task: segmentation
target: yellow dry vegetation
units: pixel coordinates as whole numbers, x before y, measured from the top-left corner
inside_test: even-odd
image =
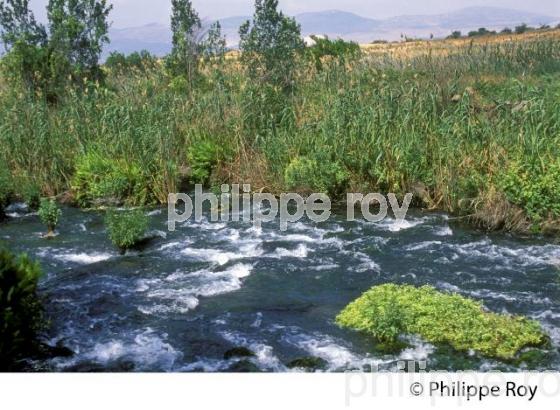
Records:
[[[366,44],[361,44],[362,51],[368,55],[375,56],[390,56],[398,59],[405,58],[412,58],[424,55],[430,53],[434,56],[448,56],[468,47],[492,45],[515,42],[529,42],[548,39],[555,39],[560,41],[560,29],[552,29],[532,31],[522,34],[498,34],[457,39],[427,40],[414,40],[410,41]]]

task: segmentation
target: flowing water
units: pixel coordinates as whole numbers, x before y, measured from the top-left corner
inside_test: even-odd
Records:
[[[279,232],[278,223],[265,224],[260,230],[247,223],[188,222],[179,226],[176,232],[166,232],[167,210],[150,211],[154,240],[144,249],[121,256],[109,242],[101,213],[65,208],[57,238],[48,241],[41,237],[44,230],[36,215],[26,213],[22,206],[12,206],[8,223],[0,225],[0,238],[14,251],[25,252],[40,262],[45,273],[39,286],[51,324],[48,336],[49,344],[61,343],[73,350],[75,355],[31,362],[34,369],[52,371],[151,371],[166,372],[247,370],[290,371],[287,365],[294,359],[311,357],[323,359],[327,371],[368,370],[373,366],[394,371],[401,360],[426,360],[428,370],[487,370],[560,369],[560,247],[542,238],[521,239],[503,235],[488,235],[451,222],[444,214],[411,214],[404,224],[390,219],[377,224],[362,221],[346,222],[341,215],[319,225],[305,220],[289,226],[288,232]],[[416,338],[409,338],[410,347],[399,353],[384,353],[369,337],[337,327],[333,320],[339,311],[372,286],[387,283],[429,285],[483,301],[486,307],[497,312],[522,314],[540,321],[553,343],[535,364],[504,363],[431,345]],[[255,355],[249,358],[223,357],[226,351],[239,347],[249,348]]]

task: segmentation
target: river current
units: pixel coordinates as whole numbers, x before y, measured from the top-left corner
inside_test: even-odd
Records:
[[[180,224],[175,232],[166,231],[167,212],[164,208],[149,211],[153,240],[143,249],[120,256],[108,239],[101,213],[65,208],[56,239],[42,239],[44,228],[36,215],[28,213],[21,204],[9,208],[9,222],[0,225],[0,239],[13,251],[24,252],[41,262],[44,274],[39,287],[51,325],[46,338],[51,345],[62,344],[72,350],[74,355],[30,362],[32,369],[43,371],[146,371],[150,372],[301,371],[287,366],[297,359],[313,357],[324,363],[322,371],[371,370],[396,370],[400,360],[426,360],[427,370],[488,370],[560,369],[560,247],[545,238],[522,239],[502,234],[487,234],[457,223],[442,214],[410,214],[404,223],[389,219],[376,224],[363,221],[346,222],[342,216],[332,216],[328,222],[317,224],[306,220],[290,225],[287,232],[280,232],[277,223],[265,223],[260,230],[245,222],[211,223],[207,220]],[[408,349],[391,354],[377,348],[376,343],[366,336],[340,328],[333,321],[342,308],[373,286],[386,283],[429,285],[482,301],[491,311],[525,315],[540,321],[553,343],[538,363],[504,363],[430,344],[411,336]],[[227,352],[235,348],[254,353],[247,358]]]

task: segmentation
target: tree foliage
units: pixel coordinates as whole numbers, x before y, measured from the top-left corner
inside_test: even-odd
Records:
[[[278,0],[255,0],[255,10],[252,22],[247,20],[240,28],[240,47],[242,51],[242,63],[247,67],[250,77],[259,81],[273,84],[285,88],[289,88],[293,85],[297,54],[304,49],[304,44],[301,38],[301,30],[295,19],[284,16],[278,9]]]
[[[81,85],[88,80],[100,80],[102,71],[98,65],[103,45],[108,42],[108,16],[112,8],[105,0],[50,0],[47,6],[48,30],[42,25],[38,23],[30,9],[28,0],[0,0],[0,18],[1,38],[8,53],[2,61],[9,78],[15,82],[20,82],[32,93],[40,92],[49,99],[55,98],[64,91],[68,81]]]
[[[49,24],[50,39],[49,44],[51,51],[54,68],[59,76],[69,74],[77,80],[81,80],[88,77],[95,80],[100,78],[99,61],[102,50],[103,44],[109,42],[108,33],[109,26],[108,17],[113,5],[107,5],[107,0],[50,0],[47,9]]]
[[[220,61],[224,56],[226,52],[226,39],[222,34],[221,25],[219,21],[217,21],[211,25],[209,29],[205,39],[202,44],[202,55],[205,61],[208,62],[214,60]]]
[[[172,0],[172,13],[171,18],[172,40],[172,49],[171,54],[167,60],[167,66],[173,76],[177,76],[184,75],[191,82],[193,81],[198,69],[198,61],[200,54],[200,44],[203,35],[201,21],[190,0]]]

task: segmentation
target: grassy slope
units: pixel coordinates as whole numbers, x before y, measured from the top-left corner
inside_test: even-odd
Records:
[[[150,188],[147,197],[164,202],[168,192],[176,192],[180,171],[188,166],[189,151],[203,142],[219,147],[217,164],[213,163],[213,182],[241,182],[276,192],[286,189],[284,170],[295,157],[304,156],[339,165],[350,175],[350,191],[415,192],[422,200],[422,206],[470,216],[486,227],[526,230],[536,226],[553,231],[560,216],[560,195],[554,181],[560,180],[560,36],[558,30],[517,36],[500,36],[469,40],[440,41],[368,46],[361,60],[343,63],[327,60],[322,71],[302,62],[294,94],[287,96],[275,89],[258,89],[246,78],[235,59],[230,59],[218,70],[206,66],[196,89],[189,92],[166,77],[162,68],[119,75],[108,72],[108,87],[91,87],[83,96],[73,92],[59,106],[49,106],[40,99],[33,101],[0,83],[0,157],[17,181],[37,183],[45,194],[58,194],[70,189],[78,160],[87,151],[132,163],[144,173],[138,180]]]

